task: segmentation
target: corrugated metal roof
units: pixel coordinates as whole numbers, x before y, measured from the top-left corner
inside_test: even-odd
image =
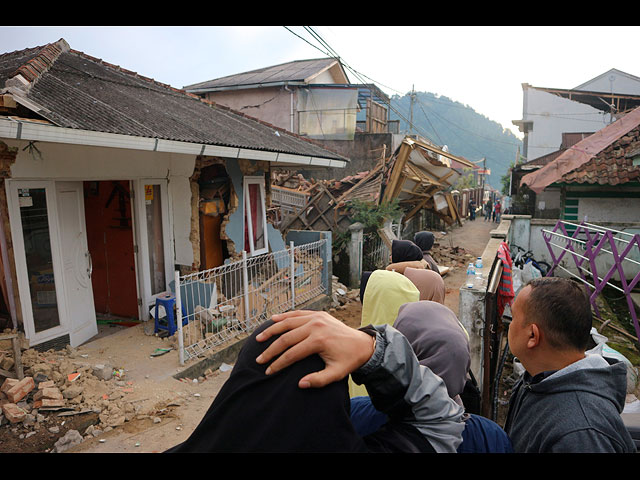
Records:
[[[25,98],[41,108],[36,113],[60,127],[211,145],[224,146],[298,155],[304,155],[344,161],[348,159],[299,136],[221,106],[206,102],[195,96],[73,50],[63,50],[48,68],[37,75],[25,89]],[[0,55],[0,87],[4,86],[28,62],[43,52],[46,47]]]
[[[306,83],[308,79],[329,68],[335,64],[339,64],[338,60],[331,58],[322,58],[318,59],[300,60],[262,68],[246,72],[240,73],[202,82],[184,87],[186,91],[196,91],[213,90],[219,88],[258,85],[278,84],[287,82]]]

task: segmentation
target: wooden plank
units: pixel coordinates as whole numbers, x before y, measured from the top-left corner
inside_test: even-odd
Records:
[[[407,162],[412,149],[413,141],[409,142],[408,139],[404,139],[394,163],[389,181],[385,189],[384,197],[384,201],[390,201],[397,197],[398,185],[403,175],[404,167]]]

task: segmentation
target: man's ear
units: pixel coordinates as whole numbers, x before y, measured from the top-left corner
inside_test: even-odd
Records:
[[[540,345],[541,339],[541,331],[537,324],[532,323],[528,325],[528,332],[529,336],[527,342],[527,348],[533,348]]]

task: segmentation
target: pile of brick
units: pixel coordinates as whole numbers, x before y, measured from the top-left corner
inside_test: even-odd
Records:
[[[92,413],[96,420],[87,431],[80,433],[85,437],[97,436],[134,419],[149,418],[157,418],[156,406],[146,406],[138,402],[128,400],[127,396],[133,391],[132,382],[126,380],[126,374],[120,369],[107,365],[86,365],[86,360],[80,357],[75,349],[69,347],[64,350],[50,350],[45,352],[29,349],[22,351],[21,358],[24,369],[24,378],[20,379],[0,377],[0,428],[10,428],[16,435],[29,436],[41,431],[43,426],[51,424],[51,418],[69,414]],[[8,367],[11,349],[0,350]]]
[[[65,407],[64,397],[53,381],[47,380],[36,383],[33,377],[29,376],[20,380],[16,379],[7,378],[0,387],[0,392],[2,392],[6,398],[6,403],[2,403],[1,408],[3,414],[8,421],[13,424],[23,422],[31,409],[22,402],[31,392],[35,392],[32,396],[32,408],[37,409],[46,408]]]

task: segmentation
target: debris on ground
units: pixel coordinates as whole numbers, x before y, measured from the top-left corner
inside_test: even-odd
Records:
[[[345,305],[353,301],[359,301],[359,289],[350,289],[339,281],[338,277],[334,276],[332,278],[332,286],[331,305],[328,312],[345,309]]]
[[[87,362],[86,355],[79,355],[75,348],[68,346],[64,349],[41,351],[31,348],[23,349],[20,354],[24,373],[23,379],[11,378],[0,375],[0,452],[7,451],[9,439],[25,440],[39,433],[47,437],[52,446],[47,451],[60,452],[75,446],[79,439],[95,437],[134,420],[148,419],[154,421],[168,413],[165,405],[149,405],[139,400],[130,400],[134,391],[133,382],[127,380],[125,369],[118,366]],[[0,360],[5,367],[12,367],[13,348],[0,343]],[[197,381],[203,381],[218,372],[208,371]],[[71,423],[79,428],[74,434],[68,428]]]

